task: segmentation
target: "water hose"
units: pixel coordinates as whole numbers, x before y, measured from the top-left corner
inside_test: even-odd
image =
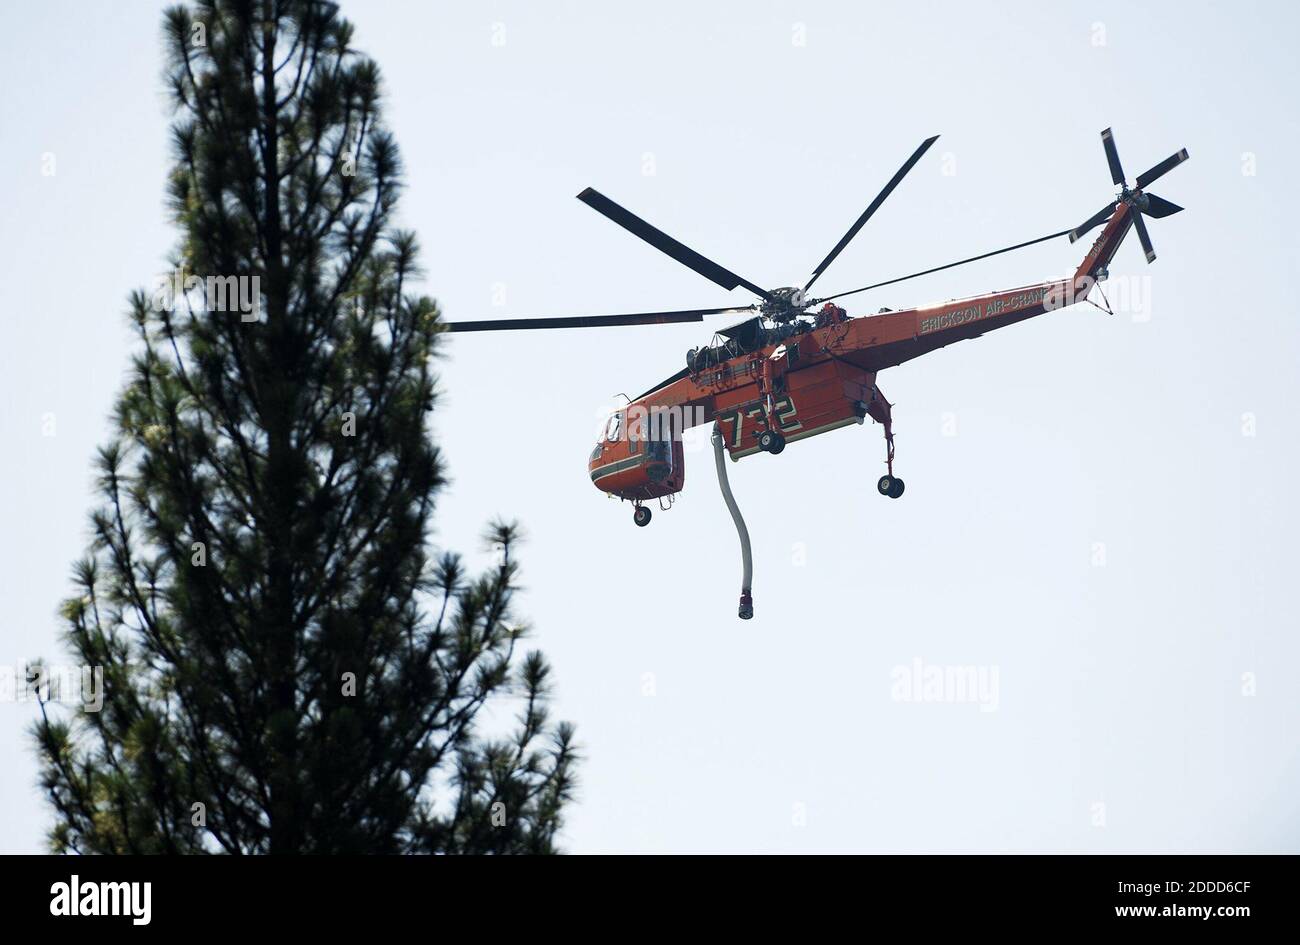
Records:
[[[716,466],[720,488],[737,530],[741,546],[743,569],[743,573],[738,616],[742,619],[751,619],[753,615],[753,605],[751,592],[752,572],[752,560],[749,536],[745,523],[730,489],[726,467],[726,452],[720,427],[716,422],[711,437],[713,443]]]

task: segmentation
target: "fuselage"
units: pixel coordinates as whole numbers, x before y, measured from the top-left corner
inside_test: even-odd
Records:
[[[873,418],[884,421],[889,410],[876,384],[877,372],[954,343],[1073,302],[1070,279],[1062,279],[934,305],[853,318],[829,304],[812,318],[775,331],[776,338],[729,357],[726,345],[708,349],[722,354],[693,359],[697,369],[687,370],[612,414],[589,459],[589,471],[596,487],[621,498],[642,500],[679,492],[683,484],[680,433],[692,427],[716,421],[732,461],[760,452],[759,435],[774,427],[789,443]]]

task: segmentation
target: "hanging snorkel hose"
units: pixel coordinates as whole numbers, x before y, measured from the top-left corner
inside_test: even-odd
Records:
[[[726,452],[722,433],[719,424],[715,422],[711,438],[714,450],[715,462],[720,488],[726,504],[736,526],[741,546],[743,572],[738,616],[742,619],[751,619],[753,615],[753,605],[751,592],[752,580],[752,560],[750,542],[747,528],[730,489],[726,465]]]

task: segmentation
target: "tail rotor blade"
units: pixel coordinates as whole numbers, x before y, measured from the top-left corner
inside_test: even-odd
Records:
[[[1111,202],[1074,230],[1069,233],[1069,239],[1072,243],[1108,219],[1117,206],[1117,202]]]
[[[578,199],[619,225],[669,256],[713,282],[728,290],[743,286],[766,300],[772,301],[770,293],[710,260],[669,236],[592,188],[588,188],[578,195]]]
[[[1133,212],[1133,219],[1141,245],[1146,256],[1147,263],[1155,262],[1156,256],[1141,213]]]
[[[1153,194],[1146,194],[1147,206],[1143,213],[1153,218],[1163,218],[1181,212],[1184,208]]]
[[[937,139],[938,134],[925,140],[908,159],[831,251],[816,268],[804,288],[805,293],[847,245],[883,203],[906,175]]]
[[[1118,186],[1124,186],[1124,176],[1111,128],[1107,128],[1101,132],[1103,144],[1112,176],[1113,183]]]
[[[1183,149],[1138,176],[1136,180],[1136,188],[1141,190],[1189,158],[1187,149]]]

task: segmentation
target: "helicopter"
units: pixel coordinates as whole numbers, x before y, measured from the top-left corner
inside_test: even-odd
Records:
[[[715,315],[749,313],[746,318],[718,331],[709,344],[688,350],[683,368],[612,413],[587,461],[590,478],[598,490],[632,503],[634,524],[644,527],[651,521],[650,500],[667,509],[684,486],[683,431],[710,422],[719,485],[738,532],[743,556],[739,618],[753,618],[752,561],[748,532],[729,485],[724,454],[732,461],[758,454],[780,455],[789,443],[872,419],[883,427],[886,471],[877,481],[878,494],[896,500],[904,494],[905,482],[896,474],[892,406],[876,383],[880,372],[957,342],[1083,301],[1107,278],[1109,265],[1129,231],[1135,229],[1148,264],[1157,258],[1143,217],[1164,218],[1184,209],[1148,191],[1148,186],[1190,157],[1184,148],[1127,182],[1110,127],[1100,133],[1113,184],[1119,189],[1114,199],[1078,226],[912,274],[814,299],[809,293],[813,286],[939,137],[925,138],[802,285],[765,289],[692,250],[591,187],[580,192],[578,199],[642,240],[728,291],[742,287],[759,298],[752,305],[625,314],[519,318],[450,322],[444,328],[452,332],[586,328],[695,322]],[[1072,244],[1099,226],[1102,230],[1072,276],[915,308],[851,317],[835,300],[1066,236]]]

